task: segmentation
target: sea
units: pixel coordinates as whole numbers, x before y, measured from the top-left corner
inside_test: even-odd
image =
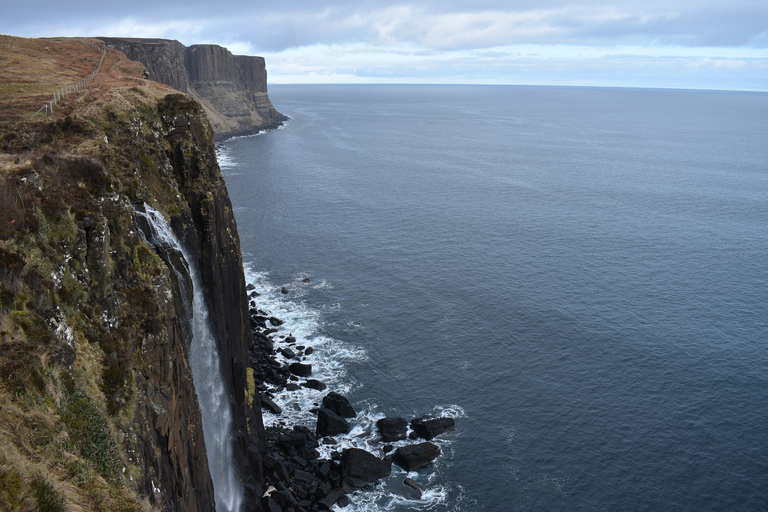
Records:
[[[275,398],[285,411],[280,417],[264,411],[266,425],[315,424],[310,410],[330,389],[346,395],[357,410],[352,432],[322,453],[356,445],[383,456],[374,421],[385,416],[412,418],[429,414],[455,418],[456,429],[435,439],[443,454],[430,467],[408,474],[394,466],[392,477],[353,494],[346,511],[768,511],[768,93],[575,87],[394,85],[271,85],[271,103],[291,119],[281,129],[220,143],[217,152],[234,208],[249,282],[256,287],[255,306],[285,320],[276,336],[294,335],[300,344],[316,349],[307,359],[329,390],[285,393]],[[420,498],[401,483],[411,476],[425,490]]]

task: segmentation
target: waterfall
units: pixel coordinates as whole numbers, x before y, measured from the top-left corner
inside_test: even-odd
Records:
[[[191,331],[190,359],[193,381],[202,415],[203,430],[209,467],[214,489],[217,512],[239,512],[243,497],[242,485],[237,476],[233,457],[232,420],[229,398],[221,373],[217,343],[212,331],[202,285],[196,265],[177,240],[164,217],[157,210],[145,205],[146,213],[137,211],[137,220],[147,221],[138,223],[145,239],[163,258],[173,271],[178,282],[185,308],[189,308],[191,286],[191,321],[186,329]]]

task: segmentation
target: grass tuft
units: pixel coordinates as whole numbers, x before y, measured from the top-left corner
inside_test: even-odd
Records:
[[[40,512],[64,512],[64,499],[50,482],[41,475],[39,473],[32,482],[31,487],[34,496],[37,503],[37,510]]]
[[[76,388],[73,380],[69,377],[63,378],[66,395],[60,408],[61,421],[66,425],[71,441],[85,459],[89,460],[103,477],[110,480],[116,480],[120,475],[124,463],[107,423],[93,402],[81,391]]]

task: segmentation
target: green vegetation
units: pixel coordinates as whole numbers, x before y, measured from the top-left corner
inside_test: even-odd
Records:
[[[60,493],[41,475],[36,475],[35,479],[31,482],[32,491],[37,503],[37,508],[39,512],[64,512],[64,500]]]
[[[69,439],[78,450],[82,457],[90,461],[99,473],[105,478],[112,480],[118,479],[125,464],[120,454],[106,421],[102,416],[97,408],[85,394],[77,389],[72,378],[65,374],[64,387],[66,395],[60,406],[60,419],[66,427],[69,435]]]

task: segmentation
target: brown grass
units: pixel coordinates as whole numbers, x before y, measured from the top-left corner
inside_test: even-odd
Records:
[[[88,76],[97,68],[101,55],[98,49],[91,45],[73,38],[35,39],[6,36],[0,36],[0,119],[14,122],[32,119],[36,111],[45,104],[60,87],[73,84]],[[111,89],[135,85],[146,85],[149,81],[142,79],[143,65],[129,60],[120,52],[108,50],[101,69],[88,90],[67,95],[54,111],[53,118],[65,118]],[[172,90],[166,86],[152,82],[152,87],[165,93]],[[97,39],[88,40],[98,44]]]

